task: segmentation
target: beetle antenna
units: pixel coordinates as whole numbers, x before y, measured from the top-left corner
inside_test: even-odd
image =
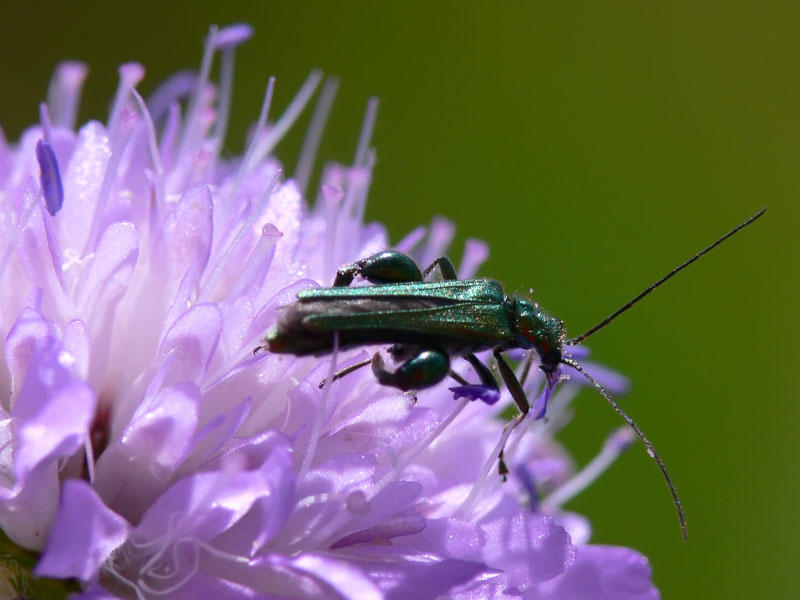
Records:
[[[583,375],[606,400],[614,410],[634,431],[645,446],[649,456],[655,460],[669,488],[679,519],[681,531],[684,541],[688,541],[688,533],[686,520],[681,501],[678,495],[677,490],[670,477],[664,463],[649,440],[644,433],[627,413],[611,397],[602,385],[574,360],[565,357],[561,362],[571,367]]]
[[[673,269],[664,276],[652,284],[621,307],[609,316],[584,333],[565,342],[568,345],[576,345],[585,339],[604,327],[635,304],[669,279],[732,236],[755,221],[763,215],[766,210],[766,206],[744,222],[740,224],[686,261]]]

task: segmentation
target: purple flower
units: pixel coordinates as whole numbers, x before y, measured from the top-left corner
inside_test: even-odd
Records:
[[[35,575],[81,581],[80,598],[532,598],[641,600],[657,598],[646,559],[632,550],[588,545],[590,529],[585,518],[563,511],[561,506],[608,467],[628,443],[617,434],[592,463],[577,473],[553,434],[568,422],[569,406],[583,379],[545,382],[542,373],[532,372],[524,387],[539,406],[513,430],[498,417],[512,404],[507,392],[489,397],[482,386],[461,387],[456,400],[444,384],[412,396],[379,385],[365,369],[320,388],[318,382],[369,355],[366,350],[343,351],[323,359],[253,352],[281,309],[303,288],[329,285],[337,267],[390,246],[384,226],[361,223],[375,158],[369,142],[378,102],[370,101],[353,166],[327,165],[315,203],[303,200],[316,149],[337,85],[324,82],[295,176],[289,179],[270,153],[322,83],[315,71],[280,117],[269,119],[274,80],[268,82],[263,108],[242,157],[221,158],[231,98],[232,54],[252,33],[242,24],[210,32],[198,75],[181,73],[166,81],[146,103],[134,89],[145,73],[139,64],[123,64],[108,123],[90,122],[74,130],[74,117],[86,68],[71,62],[58,67],[39,124],[25,131],[16,146],[0,141],[0,323],[3,335],[0,477],[0,527],[16,545],[40,553]],[[445,252],[454,226],[439,218],[394,245],[425,265]],[[458,276],[471,277],[488,253],[484,243],[469,240]],[[611,391],[627,385],[620,376],[589,366]],[[502,445],[512,476],[504,485],[495,470]],[[209,83],[214,55],[221,54],[220,85]],[[478,380],[465,361],[454,364],[471,382]]]

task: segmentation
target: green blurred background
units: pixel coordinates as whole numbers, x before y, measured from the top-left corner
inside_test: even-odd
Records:
[[[341,77],[341,87],[320,153],[323,158],[351,161],[366,99],[376,93],[381,101],[375,139],[378,157],[367,217],[387,223],[393,241],[437,214],[449,216],[459,225],[455,258],[466,236],[481,237],[491,245],[491,258],[482,271],[520,292],[534,287],[536,298],[578,334],[680,261],[763,206],[770,206],[765,219],[682,275],[590,341],[596,358],[632,377],[635,390],[622,401],[656,444],[678,485],[689,520],[690,543],[682,543],[668,492],[652,462],[638,446],[570,507],[591,517],[598,542],[632,546],[649,555],[664,598],[796,598],[798,536],[798,338],[798,193],[800,189],[800,72],[800,5],[792,2],[680,2],[552,3],[409,2],[393,5],[372,2],[179,4],[142,0],[113,9],[107,2],[14,3],[13,12],[4,11],[0,55],[0,122],[10,140],[35,120],[54,64],[69,57],[91,64],[80,118],[105,117],[120,62],[137,59],[148,68],[144,93],[172,71],[199,65],[202,40],[210,23],[250,22],[257,36],[239,51],[229,151],[239,153],[247,125],[256,119],[267,76],[277,75],[275,113],[285,105],[313,66]],[[592,456],[617,419],[598,396],[586,393],[579,398],[579,416],[564,438],[581,463]],[[291,171],[302,138],[302,126],[278,150]]]

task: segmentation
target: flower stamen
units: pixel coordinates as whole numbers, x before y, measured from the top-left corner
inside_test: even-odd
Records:
[[[200,295],[200,302],[204,302],[209,300],[226,271],[231,259],[258,217],[262,214],[265,205],[272,195],[275,188],[279,181],[282,172],[279,169],[273,176],[267,188],[255,206],[251,209],[250,213],[244,223],[240,226],[233,239],[229,244],[213,271],[206,284],[202,287],[202,291]]]
[[[626,425],[618,428],[607,438],[600,452],[576,474],[545,497],[540,505],[544,512],[553,512],[587,488],[595,481],[629,448],[635,439],[635,435],[632,429]]]
[[[128,101],[130,90],[138,85],[144,77],[145,71],[141,64],[135,62],[132,62],[121,65],[118,70],[119,76],[119,81],[110,113],[107,129],[112,141],[112,147],[115,151],[119,147],[115,143],[118,134],[123,113]]]
[[[331,389],[333,385],[333,377],[336,372],[336,365],[338,357],[339,347],[339,335],[337,331],[333,335],[333,342],[332,353],[328,373],[326,377],[320,404],[315,411],[313,426],[307,448],[300,468],[297,477],[298,482],[305,479],[314,457],[322,426],[322,421],[327,414],[327,407]]]
[[[214,159],[218,157],[226,136],[229,119],[233,83],[235,51],[238,46],[248,40],[252,34],[252,29],[246,25],[240,24],[227,27],[215,34],[215,46],[221,50],[220,85],[219,99],[217,105],[217,118],[214,132],[212,136],[212,142],[214,146]]]
[[[305,197],[309,181],[319,146],[338,88],[339,82],[338,78],[328,77],[324,83],[303,142],[294,176],[300,194]]]
[[[263,139],[253,138],[257,145],[252,160],[256,163],[260,163],[268,156],[301,114],[322,78],[322,71],[313,69],[281,117],[263,137]]]
[[[486,489],[487,479],[490,473],[495,469],[506,443],[512,432],[530,418],[532,413],[525,415],[520,414],[514,419],[506,424],[503,430],[501,437],[487,459],[484,463],[467,496],[461,504],[454,512],[453,516],[459,518],[465,518],[473,509],[483,491]]]
[[[262,135],[266,127],[268,114],[271,106],[275,82],[275,76],[269,78],[262,103],[258,119],[251,139],[244,156],[240,163],[232,185],[226,197],[226,204],[233,198],[240,188],[242,180],[248,172],[253,161],[253,156],[255,152],[257,141]]]
[[[216,48],[215,39],[218,29],[216,25],[212,25],[205,40],[199,75],[193,92],[190,96],[181,141],[179,147],[178,156],[186,156],[196,145],[196,139],[201,133],[203,129],[199,126],[200,110],[209,78],[214,52]]]
[[[74,128],[78,108],[83,85],[88,72],[86,65],[76,61],[65,61],[58,65],[55,73],[50,82],[47,99],[47,105],[56,126],[70,129]]]

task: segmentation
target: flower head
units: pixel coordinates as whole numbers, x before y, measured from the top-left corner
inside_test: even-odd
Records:
[[[511,400],[475,385],[459,387],[456,400],[444,384],[413,396],[379,385],[365,368],[333,382],[332,374],[369,356],[359,348],[320,358],[253,352],[282,309],[304,288],[329,285],[337,267],[390,246],[383,226],[362,221],[374,160],[370,139],[377,103],[370,101],[353,166],[328,165],[315,203],[303,200],[316,146],[336,89],[333,81],[324,83],[296,175],[288,179],[270,152],[309,101],[323,77],[315,71],[280,118],[269,120],[274,80],[268,82],[264,105],[243,156],[221,159],[230,103],[233,53],[251,32],[242,25],[210,31],[199,75],[180,74],[166,81],[146,103],[134,89],[145,73],[139,64],[123,64],[108,123],[90,122],[74,131],[74,117],[86,68],[71,62],[59,66],[40,120],[13,147],[0,142],[0,327],[3,337],[0,479],[0,527],[17,545],[40,553],[36,575],[82,581],[81,598],[509,598],[657,599],[646,559],[632,550],[588,545],[589,522],[560,508],[623,451],[618,436],[579,474],[552,434],[568,421],[568,405],[581,382],[533,375],[524,384],[530,395],[543,388],[531,416],[513,431],[498,418]],[[440,219],[411,233],[394,246],[426,265],[443,254],[453,235],[452,224]],[[471,277],[488,253],[484,243],[468,241],[458,276]],[[621,377],[590,365],[591,372],[611,390],[626,387]],[[502,445],[511,476],[505,485],[494,471]],[[212,59],[223,57],[219,87],[208,82]],[[478,381],[467,362],[453,365],[470,381]]]

